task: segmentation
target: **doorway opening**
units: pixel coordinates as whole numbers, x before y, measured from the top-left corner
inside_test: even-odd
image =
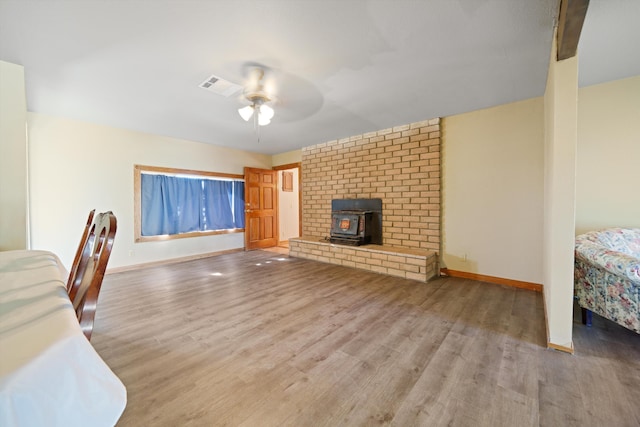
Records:
[[[278,234],[278,246],[288,248],[288,242],[290,238],[300,237],[301,233],[301,177],[300,162],[272,167],[278,172]]]
[[[290,238],[299,237],[301,233],[301,170],[300,163],[275,166],[271,170],[245,167],[245,250],[272,248],[278,248],[285,249],[288,253],[288,242]]]

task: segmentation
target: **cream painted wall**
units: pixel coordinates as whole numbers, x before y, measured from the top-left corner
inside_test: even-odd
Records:
[[[134,243],[133,216],[133,164],[244,174],[243,167],[271,168],[271,156],[264,155],[205,144],[108,127],[33,113],[28,113],[29,142],[31,243],[33,248],[50,250],[58,254],[67,268],[71,265],[89,209],[95,208],[98,212],[112,209],[118,220],[118,229],[109,267],[113,268],[244,247],[244,233],[239,233],[155,242]]]
[[[581,88],[578,93],[578,142],[577,165],[576,206],[576,233],[580,234],[588,231],[617,226],[628,227],[640,227],[640,75],[632,78]]]
[[[277,154],[272,156],[272,162],[273,166],[287,165],[294,163],[300,163],[302,160],[302,150],[294,150],[288,152]]]
[[[443,165],[442,214],[443,221],[442,262],[448,269],[537,283],[542,282],[543,122],[543,99],[537,98],[454,116],[443,119]]]
[[[24,73],[23,66],[0,61],[0,250],[28,249],[27,208],[27,160],[26,103]]]
[[[293,173],[293,192],[288,192],[282,191],[282,175],[283,171],[278,171],[278,186],[279,196],[278,200],[279,230],[279,240],[284,241],[294,237],[299,237],[299,185],[298,168],[286,170]]]
[[[544,184],[545,191],[544,206],[543,283],[548,345],[554,347],[570,351],[573,347],[572,336],[574,250],[575,240],[575,198],[577,135],[577,101],[578,89],[577,56],[563,61],[556,61],[556,48],[554,36],[544,101],[545,159]]]

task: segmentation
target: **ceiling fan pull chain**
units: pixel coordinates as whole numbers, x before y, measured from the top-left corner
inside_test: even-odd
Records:
[[[261,142],[260,141],[260,127],[258,123],[259,109],[254,107],[254,116],[253,114],[254,121],[253,119],[254,125],[254,133],[256,134],[257,138],[257,143]]]

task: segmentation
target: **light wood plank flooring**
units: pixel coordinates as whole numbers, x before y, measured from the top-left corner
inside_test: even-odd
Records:
[[[103,282],[92,344],[128,388],[128,404],[118,426],[352,426],[369,425],[422,426],[640,426],[640,336],[594,315],[594,327],[587,329],[574,319],[575,356],[545,348],[542,296],[535,292],[460,279],[442,278],[426,284],[316,262],[265,251],[233,253],[205,259],[108,275]]]

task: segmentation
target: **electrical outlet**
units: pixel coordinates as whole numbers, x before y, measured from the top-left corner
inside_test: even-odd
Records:
[[[134,255],[134,251],[133,250],[129,250],[129,257],[132,257]]]
[[[464,253],[463,256],[463,262],[467,262],[467,253]]]

